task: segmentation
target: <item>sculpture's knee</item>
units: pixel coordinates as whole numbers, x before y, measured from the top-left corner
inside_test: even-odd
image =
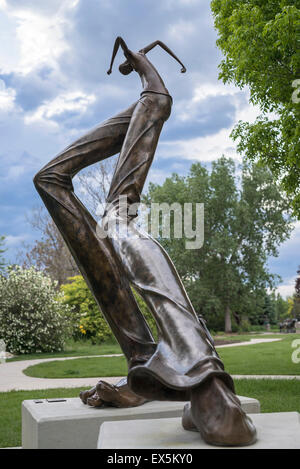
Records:
[[[34,186],[35,184],[36,189],[39,189],[40,188],[41,180],[40,176],[41,176],[42,171],[40,171],[34,176],[33,180]]]
[[[35,186],[37,190],[42,189],[48,188],[52,185],[58,186],[66,190],[70,191],[74,191],[71,175],[67,174],[63,174],[51,167],[49,168],[45,168],[39,171],[35,176],[33,180]]]

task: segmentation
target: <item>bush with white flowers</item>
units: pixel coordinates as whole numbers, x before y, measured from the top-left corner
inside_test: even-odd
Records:
[[[63,350],[64,342],[71,332],[70,323],[70,307],[61,301],[62,294],[57,291],[57,284],[47,276],[34,268],[24,269],[19,266],[7,268],[6,276],[0,276],[0,339],[4,340],[7,351],[16,354],[20,354],[57,351]]]

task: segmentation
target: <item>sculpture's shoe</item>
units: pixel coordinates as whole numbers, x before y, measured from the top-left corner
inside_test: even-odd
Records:
[[[92,396],[87,399],[87,404],[92,407],[103,407],[105,404],[101,398],[96,391]]]
[[[96,387],[96,391],[100,399],[107,405],[116,407],[121,408],[134,407],[139,406],[143,404],[148,401],[146,399],[136,394],[131,390],[126,382],[120,386],[116,385],[116,386],[100,380]]]
[[[84,404],[87,404],[87,400],[94,395],[96,391],[96,387],[93,387],[92,389],[84,391],[81,391],[79,395],[80,398]]]
[[[100,380],[96,386],[89,390],[80,392],[80,397],[83,403],[93,407],[97,407],[110,406],[122,408],[139,406],[149,401],[148,400],[134,393],[129,387],[126,378],[118,382],[116,385],[112,385],[104,381]]]
[[[239,400],[235,394],[229,389],[223,381],[218,378],[213,378],[206,383],[191,391],[191,404],[187,404],[184,408],[182,422],[183,428],[192,431],[199,431],[204,441],[209,444],[220,446],[245,446],[253,444],[257,440],[256,430],[251,420],[243,411]]]

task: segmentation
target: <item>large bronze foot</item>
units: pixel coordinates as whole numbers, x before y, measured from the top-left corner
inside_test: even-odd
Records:
[[[212,445],[223,446],[245,446],[253,444],[256,440],[256,430],[251,420],[243,411],[239,400],[235,394],[229,389],[223,381],[217,378],[214,378],[201,386],[191,391],[191,404],[187,404],[184,409],[182,421],[182,425],[186,430],[195,431],[199,431],[205,442]]]
[[[122,379],[117,385],[112,385],[104,381],[100,380],[96,386],[88,391],[83,391],[80,393],[80,397],[83,403],[93,407],[101,407],[108,406],[121,408],[134,407],[139,406],[143,404],[148,401],[144,398],[134,393],[129,387],[126,380]]]

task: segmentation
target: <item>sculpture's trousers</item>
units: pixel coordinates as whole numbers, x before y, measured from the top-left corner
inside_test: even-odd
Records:
[[[153,158],[161,130],[171,111],[171,98],[163,94],[144,93],[139,101],[123,112],[103,123],[67,148],[37,174],[34,181],[37,189],[76,261],[78,266],[127,358],[129,368],[128,384],[138,394],[150,399],[171,400],[189,400],[189,391],[214,375],[220,377],[233,389],[232,379],[224,370],[223,365],[216,352],[210,335],[204,323],[198,320],[175,268],[165,251],[151,236],[141,231],[128,214],[121,211],[118,200],[120,195],[126,195],[130,206],[138,201]],[[107,201],[107,207],[101,228],[74,194],[72,179],[76,173],[85,167],[109,157],[120,152]],[[156,344],[132,294],[131,283],[144,299],[156,320],[159,338]],[[102,237],[103,229],[112,236]],[[108,226],[115,226],[112,234]]]

